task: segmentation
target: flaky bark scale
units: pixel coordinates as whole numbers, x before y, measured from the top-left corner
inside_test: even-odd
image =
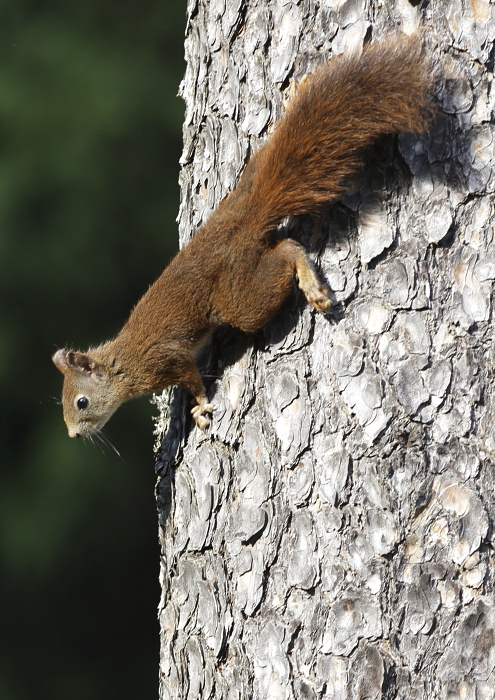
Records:
[[[162,552],[160,699],[275,698],[397,698],[425,700],[490,695],[495,685],[495,623],[493,547],[495,516],[492,293],[495,264],[493,249],[494,132],[493,49],[495,14],[494,4],[431,1],[423,12],[429,52],[448,77],[439,91],[440,109],[427,135],[385,140],[368,160],[355,190],[318,222],[298,221],[298,237],[306,243],[344,308],[334,324],[316,314],[298,297],[254,340],[235,333],[214,341],[205,371],[209,397],[216,407],[211,432],[205,435],[190,425],[188,397],[176,391],[168,418],[163,417],[157,488]],[[409,33],[416,28],[422,9],[405,2],[330,3],[327,7],[276,2],[219,3],[207,0],[190,3],[186,43],[188,67],[182,90],[186,103],[180,227],[182,244],[236,183],[249,155],[275,119],[281,117],[287,85],[331,54],[346,51],[371,30],[375,38],[401,25]]]

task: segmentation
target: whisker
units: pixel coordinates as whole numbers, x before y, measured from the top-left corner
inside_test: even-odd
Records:
[[[102,438],[98,433],[88,436],[91,440],[92,444],[98,447],[102,453],[102,454],[106,455],[106,449],[104,449],[108,446],[106,444]]]
[[[98,431],[100,432],[95,433],[95,437],[98,437],[101,442],[112,450],[125,465],[125,462],[122,456],[118,450],[108,437],[102,431]]]
[[[57,397],[49,395],[38,403],[43,404],[47,402],[54,402],[58,405],[62,405],[62,402],[60,398],[61,397]]]
[[[99,443],[97,444],[94,438],[94,435],[89,435],[84,438],[88,440],[89,440],[94,447],[98,447],[101,451],[104,455],[105,453],[105,452],[101,445]]]

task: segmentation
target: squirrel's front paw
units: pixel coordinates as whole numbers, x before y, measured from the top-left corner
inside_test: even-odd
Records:
[[[191,413],[196,424],[200,429],[204,430],[210,425],[211,421],[210,415],[204,415],[213,413],[213,405],[207,402],[206,398],[205,400],[201,401],[195,406],[191,409]]]

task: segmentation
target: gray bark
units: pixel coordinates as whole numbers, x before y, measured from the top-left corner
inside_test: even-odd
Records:
[[[492,282],[495,276],[495,251],[493,246],[495,101],[493,82],[495,4],[486,0],[435,0],[420,4],[403,0],[190,0],[186,36],[187,72],[181,89],[186,105],[179,227],[183,245],[237,181],[247,159],[282,113],[289,84],[322,60],[362,42],[371,27],[374,38],[398,27],[410,34],[423,17],[432,54],[446,76],[439,92],[439,111],[429,132],[420,138],[403,135],[381,142],[352,192],[320,222],[298,221],[293,235],[306,244],[344,307],[332,324],[294,296],[275,321],[253,339],[228,331],[217,334],[205,358],[209,394],[216,408],[211,429],[206,435],[190,424],[189,399],[177,390],[157,401],[161,407],[157,492],[162,553],[160,700],[301,698],[430,700],[495,698],[495,531]]]

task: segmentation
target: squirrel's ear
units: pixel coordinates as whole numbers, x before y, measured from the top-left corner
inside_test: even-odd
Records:
[[[69,367],[73,370],[95,378],[101,378],[103,374],[101,365],[94,360],[88,355],[80,352],[68,351],[66,356]]]
[[[100,378],[104,375],[101,365],[94,360],[88,355],[79,352],[63,350],[59,350],[53,355],[52,359],[56,367],[63,373],[65,373],[70,370],[84,374],[93,378]]]
[[[67,351],[60,349],[52,356],[52,360],[55,365],[59,371],[63,373],[67,371],[68,367],[67,358]]]

